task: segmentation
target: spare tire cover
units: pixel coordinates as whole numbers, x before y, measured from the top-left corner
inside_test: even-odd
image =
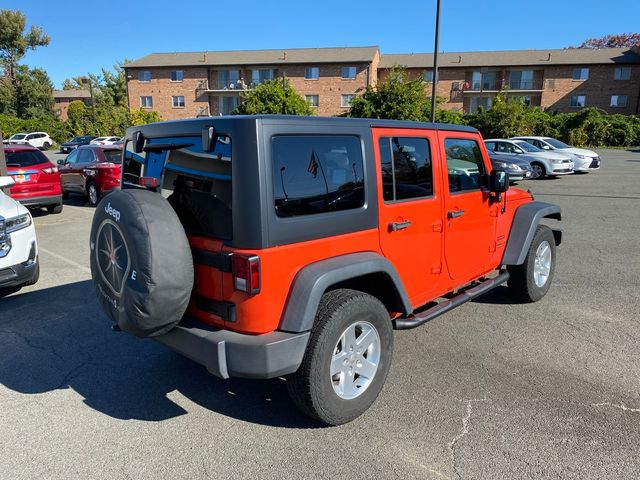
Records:
[[[127,189],[110,193],[97,206],[93,219],[90,236],[90,263],[93,281],[99,303],[107,315],[123,330],[140,337],[150,337],[166,333],[180,321],[188,305],[194,282],[193,260],[186,234],[176,214],[168,201],[159,194],[144,190]]]

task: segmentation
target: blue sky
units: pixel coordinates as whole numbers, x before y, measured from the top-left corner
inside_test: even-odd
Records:
[[[0,8],[22,10],[27,16],[27,23],[42,26],[52,39],[49,46],[29,53],[23,61],[29,65],[45,68],[57,87],[65,78],[99,71],[125,58],[134,59],[153,52],[379,45],[383,53],[431,52],[433,47],[435,0],[370,1],[290,1],[224,0],[220,1],[164,0],[123,0],[73,2],[65,0],[1,0]],[[556,48],[579,44],[584,39],[611,33],[640,31],[640,0],[584,0],[580,2],[557,0],[516,1],[442,0],[440,51],[450,51]]]

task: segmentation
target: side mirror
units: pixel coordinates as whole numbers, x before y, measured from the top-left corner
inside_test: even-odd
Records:
[[[66,160],[60,159],[61,160],[57,160],[57,165],[62,166],[63,166],[67,163]]]
[[[13,178],[9,176],[4,176],[0,177],[0,189],[8,187],[15,185],[15,182]]]
[[[550,150],[550,147],[547,145],[543,145],[542,148],[544,150]]]
[[[507,191],[509,187],[509,174],[505,170],[497,169],[493,169],[490,174],[489,183],[489,188],[490,192],[495,193],[503,193]]]

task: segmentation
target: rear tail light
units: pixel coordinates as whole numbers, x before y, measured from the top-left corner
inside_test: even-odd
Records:
[[[156,188],[159,184],[159,179],[155,177],[140,177],[139,181],[139,185],[151,188]]]
[[[254,295],[260,292],[261,283],[260,266],[260,260],[258,256],[246,256],[234,254],[232,258],[232,272],[234,283],[234,287],[236,290],[244,292],[250,295]]]
[[[51,174],[58,173],[58,168],[56,167],[48,167],[42,169],[42,172],[46,174]]]

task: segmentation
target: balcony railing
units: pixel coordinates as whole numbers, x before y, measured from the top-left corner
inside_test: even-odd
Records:
[[[499,80],[490,82],[485,81],[481,82],[464,82],[460,88],[463,92],[468,92],[499,91],[505,88],[508,90],[528,91],[526,90],[543,90],[542,82],[538,82],[529,80],[523,81],[510,81],[510,82]]]

